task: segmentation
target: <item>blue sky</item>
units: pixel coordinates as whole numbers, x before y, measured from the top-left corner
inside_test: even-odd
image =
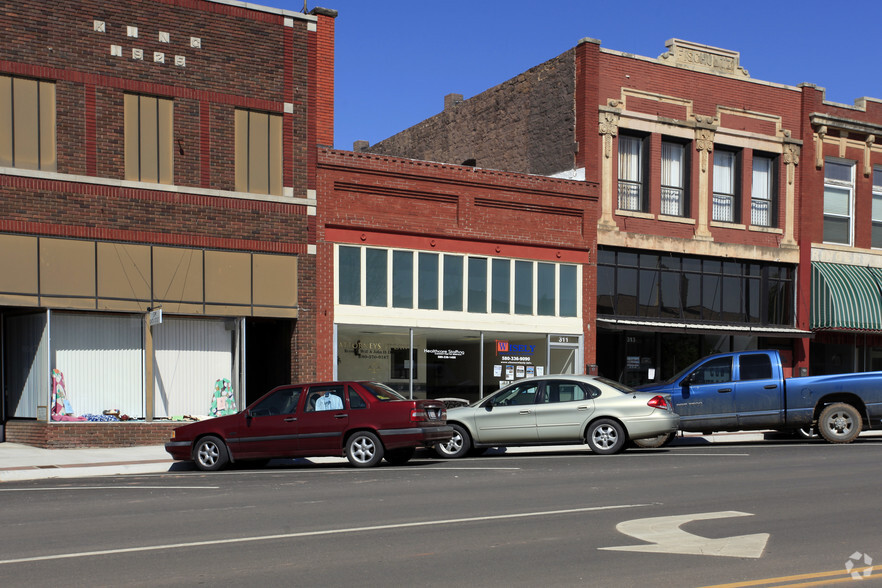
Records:
[[[308,9],[320,6],[336,10],[335,148],[349,150],[354,140],[366,140],[373,144],[443,110],[443,95],[456,92],[469,98],[568,50],[584,37],[599,39],[603,48],[654,58],[665,52],[665,41],[673,37],[737,51],[751,78],[791,85],[807,82],[826,88],[826,99],[851,105],[862,95],[882,99],[882,39],[877,30],[882,18],[882,0],[821,3],[817,0],[781,0],[721,2],[560,0],[552,3],[539,0],[307,0]],[[303,0],[255,0],[260,4],[296,11],[303,10]]]

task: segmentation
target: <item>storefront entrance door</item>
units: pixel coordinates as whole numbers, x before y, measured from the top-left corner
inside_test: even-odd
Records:
[[[551,335],[549,338],[549,358],[548,365],[549,367],[548,374],[570,374],[583,373],[578,369],[582,363],[579,359],[579,353],[578,336],[565,336]]]

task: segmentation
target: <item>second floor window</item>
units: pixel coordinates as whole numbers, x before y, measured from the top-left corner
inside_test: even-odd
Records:
[[[712,220],[732,223],[737,222],[737,210],[738,206],[736,189],[737,167],[737,156],[735,152],[718,149],[714,149]]]
[[[774,226],[774,185],[774,158],[755,155],[753,161],[752,185],[751,194],[751,225],[769,227]]]
[[[49,171],[57,171],[56,151],[56,112],[55,87],[54,83],[0,75],[0,166]]]
[[[282,195],[282,116],[243,110],[235,110],[235,185],[237,191],[263,194]]]
[[[173,101],[154,97],[126,94],[124,100],[125,154],[125,179],[138,181],[169,184],[174,183],[173,172]]]
[[[661,177],[661,214],[672,216],[685,216],[685,147],[681,144],[669,142],[662,142]]]
[[[854,178],[854,163],[827,159],[825,165],[823,242],[851,245]]]
[[[871,247],[875,248],[882,248],[882,168],[876,167],[873,171],[872,213]]]
[[[618,141],[618,210],[644,211],[643,164],[643,140],[639,137],[627,135],[620,135]]]

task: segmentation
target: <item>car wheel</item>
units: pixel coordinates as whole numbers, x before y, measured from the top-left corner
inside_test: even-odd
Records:
[[[376,465],[383,459],[384,453],[384,448],[376,435],[368,431],[358,431],[350,436],[346,445],[346,457],[353,466],[358,467],[371,467]]]
[[[415,452],[415,447],[409,447],[407,448],[403,448],[387,451],[384,457],[385,460],[392,465],[405,465],[413,456]]]
[[[614,454],[623,450],[626,442],[626,436],[622,427],[618,422],[610,419],[600,419],[589,426],[586,437],[586,440],[589,446],[594,453],[605,455]]]
[[[450,440],[442,443],[437,443],[434,447],[435,452],[439,457],[452,459],[463,457],[472,450],[472,444],[470,436],[464,427],[458,424],[451,424],[454,432]]]
[[[633,445],[642,448],[657,448],[662,447],[670,443],[674,437],[674,433],[668,433],[654,437],[638,439],[633,439],[632,441]]]
[[[861,415],[856,408],[849,404],[843,403],[835,403],[824,408],[819,417],[818,430],[825,440],[831,443],[850,443],[860,434],[862,427]]]
[[[214,471],[222,469],[228,463],[228,455],[226,446],[220,439],[214,436],[207,436],[200,439],[197,443],[194,449],[194,461],[198,469],[205,471]]]

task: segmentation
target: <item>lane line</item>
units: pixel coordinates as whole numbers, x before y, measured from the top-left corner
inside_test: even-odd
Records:
[[[153,489],[179,489],[194,490],[219,489],[219,486],[84,486],[82,487],[60,487],[56,488],[48,487],[26,488],[0,488],[0,492],[20,492],[43,491],[61,491],[84,490],[130,490]]]
[[[721,584],[702,587],[705,588],[743,588],[761,586],[769,586],[786,582],[788,588],[798,586],[802,587],[807,586],[824,585],[834,583],[839,583],[849,581],[855,581],[850,573],[861,573],[867,570],[872,570],[874,566],[866,566],[868,567],[854,568],[850,572],[844,568],[839,570],[809,573],[796,575],[769,578],[758,580]],[[801,580],[818,580],[822,578],[828,578],[845,575],[848,576],[844,578],[823,580],[807,583],[791,584],[788,582],[793,582]]]
[[[314,531],[200,541],[184,543],[155,545],[138,547],[67,553],[1,560],[0,565],[90,557],[197,547],[297,538],[335,535],[349,533],[438,526],[462,523],[480,522],[590,512],[656,506],[661,503],[648,503],[644,504],[613,505],[546,511],[475,517],[393,524]]]

